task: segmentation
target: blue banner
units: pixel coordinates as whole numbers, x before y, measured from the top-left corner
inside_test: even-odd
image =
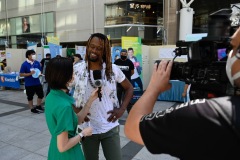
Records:
[[[15,88],[20,88],[20,84],[19,82],[18,75],[16,74],[0,74],[0,86]]]
[[[50,52],[52,58],[57,57],[55,56],[60,55],[60,46],[56,44],[50,43],[48,43],[49,48]]]
[[[120,58],[120,54],[122,47],[120,46],[115,46],[113,47],[112,48],[112,63],[114,63],[116,59]]]
[[[27,42],[27,50],[34,50],[36,52],[37,47],[37,43],[35,42]]]

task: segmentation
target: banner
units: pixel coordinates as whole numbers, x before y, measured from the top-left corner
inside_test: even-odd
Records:
[[[72,57],[75,53],[75,48],[68,48],[66,49],[67,57]]]
[[[133,62],[134,66],[134,73],[131,77],[131,82],[134,88],[137,88],[141,90],[141,91],[143,90],[142,77],[142,49],[141,38],[137,37],[122,37],[122,47],[123,49],[127,49],[132,48],[132,51],[128,51],[128,55],[129,59]]]
[[[57,56],[58,55],[60,55],[60,51],[59,38],[57,37],[47,37],[48,45],[50,50],[51,58],[53,58]]]
[[[14,88],[20,88],[20,84],[18,79],[18,75],[14,74],[0,74],[0,86],[2,86]]]
[[[115,47],[111,47],[111,51],[112,55],[111,53],[112,57],[112,63],[114,63],[116,59],[120,58],[120,53],[122,48],[120,47],[122,46],[113,46]]]
[[[44,46],[44,58],[46,58],[46,54],[49,53],[50,53],[50,49],[48,45],[44,45],[43,48]],[[59,55],[63,56],[62,55],[62,46],[59,46]]]
[[[80,54],[84,61],[85,58],[86,52],[86,46],[75,46],[76,52],[76,54]]]
[[[36,52],[37,47],[37,43],[35,42],[27,42],[27,50],[34,50]]]

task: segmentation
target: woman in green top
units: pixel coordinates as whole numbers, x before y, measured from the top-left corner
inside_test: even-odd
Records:
[[[77,135],[76,134],[77,125],[83,123],[84,119],[88,113],[92,103],[97,97],[97,89],[94,91],[86,104],[81,111],[77,115],[74,111],[72,107],[74,106],[74,99],[68,95],[68,86],[73,80],[73,65],[70,59],[60,57],[62,58],[55,58],[51,59],[46,68],[46,72],[45,77],[48,84],[51,90],[46,99],[45,104],[45,111],[46,121],[50,132],[52,137],[49,148],[48,157],[49,160],[83,160],[85,159],[79,142],[86,136],[90,136],[92,133],[92,127],[85,128],[82,132]]]

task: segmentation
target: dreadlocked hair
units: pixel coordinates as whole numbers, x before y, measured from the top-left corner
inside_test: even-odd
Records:
[[[111,56],[111,48],[110,43],[107,37],[104,35],[100,33],[96,33],[92,34],[88,40],[86,49],[86,53],[88,53],[88,50],[91,40],[95,37],[99,38],[102,42],[103,40],[103,49],[104,47],[102,59],[106,64],[106,69],[105,71],[108,82],[109,81],[111,80],[111,76],[113,75],[112,67]],[[88,56],[85,56],[85,61],[88,62]],[[89,71],[90,66],[88,68],[88,73]],[[88,65],[90,65],[90,64],[89,62]]]

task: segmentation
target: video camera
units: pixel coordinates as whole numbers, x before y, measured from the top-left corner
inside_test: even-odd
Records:
[[[214,93],[216,97],[226,95],[227,88],[229,81],[226,74],[226,65],[227,53],[231,50],[230,41],[230,37],[234,31],[232,26],[231,28],[231,23],[230,19],[231,14],[231,10],[227,9],[216,13],[209,16],[208,27],[208,35],[200,40],[194,42],[190,42],[178,41],[176,44],[177,48],[174,50],[175,54],[175,58],[182,55],[187,55],[188,62],[174,62],[173,65],[170,78],[172,80],[178,80],[183,81],[192,85],[191,89],[212,93]],[[202,98],[207,98],[206,96]]]
[[[224,61],[230,48],[229,38],[218,40],[210,40],[206,37],[198,41],[189,43],[187,42],[177,42],[178,48],[175,49],[176,56],[187,55],[188,62],[174,62],[173,65],[170,79],[175,79],[183,81],[187,81],[190,83],[198,83],[204,81],[215,81],[225,83],[229,81],[226,74],[226,60]]]

